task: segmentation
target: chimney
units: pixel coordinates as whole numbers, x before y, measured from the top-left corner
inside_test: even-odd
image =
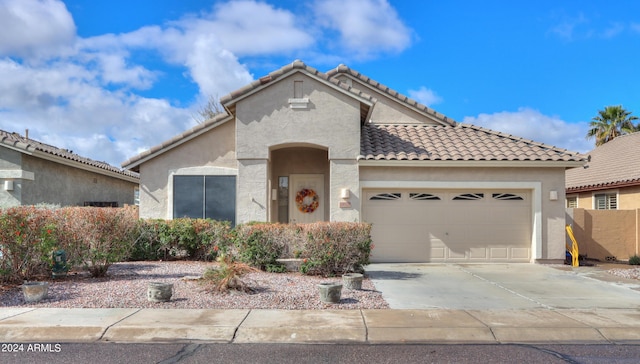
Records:
[[[29,129],[25,129],[25,139],[28,140],[29,140]]]

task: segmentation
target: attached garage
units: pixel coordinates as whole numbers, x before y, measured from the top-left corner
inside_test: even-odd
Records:
[[[386,189],[363,189],[363,220],[372,223],[372,238],[375,245],[372,261],[377,262],[527,262],[531,261],[532,235],[532,190],[491,189]]]

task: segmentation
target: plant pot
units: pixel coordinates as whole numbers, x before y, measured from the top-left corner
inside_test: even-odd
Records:
[[[155,302],[166,302],[171,299],[172,293],[173,284],[168,283],[154,282],[149,282],[147,289],[147,295],[148,301]]]
[[[331,283],[321,283],[317,285],[319,289],[320,295],[320,300],[325,303],[339,303],[341,298],[342,284],[335,282]]]
[[[48,296],[49,282],[26,282],[22,286],[21,285],[25,301],[29,303],[38,302],[44,299]]]
[[[363,274],[357,273],[347,273],[342,275],[343,284],[346,289],[355,290],[361,290],[362,288]]]

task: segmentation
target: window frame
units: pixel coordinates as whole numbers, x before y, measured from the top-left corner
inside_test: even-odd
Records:
[[[618,191],[600,191],[598,192],[594,192],[592,196],[593,206],[593,210],[618,210]],[[598,199],[600,196],[604,196],[604,208],[599,208]]]

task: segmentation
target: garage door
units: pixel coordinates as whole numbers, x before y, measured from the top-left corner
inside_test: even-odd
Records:
[[[376,190],[363,190],[363,220],[372,223],[372,237],[375,247],[373,251],[372,261],[377,262],[529,262],[531,255],[532,225],[531,192],[526,190],[421,190],[395,189]]]

